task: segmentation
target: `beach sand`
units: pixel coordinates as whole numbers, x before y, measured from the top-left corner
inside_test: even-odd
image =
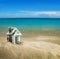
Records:
[[[0,37],[0,59],[60,59],[60,37],[55,35],[47,35],[43,34],[31,33],[23,33],[23,36],[22,34],[21,39],[23,39],[23,43],[18,45],[19,44],[15,44],[15,45],[9,42],[8,43],[6,38],[8,37],[4,34],[1,34]]]

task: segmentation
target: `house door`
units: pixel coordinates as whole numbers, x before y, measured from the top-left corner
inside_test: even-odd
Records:
[[[20,36],[16,36],[15,39],[15,43],[19,44],[20,42]]]

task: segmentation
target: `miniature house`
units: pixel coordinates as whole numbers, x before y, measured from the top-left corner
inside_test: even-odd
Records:
[[[7,39],[8,41],[13,43],[13,44],[17,43],[21,43],[22,42],[21,38],[21,34],[22,35],[16,27],[10,27],[8,33],[7,34],[8,38]],[[9,31],[10,31],[10,32],[9,33]]]

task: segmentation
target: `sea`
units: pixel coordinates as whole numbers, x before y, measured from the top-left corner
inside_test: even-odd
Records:
[[[60,18],[0,18],[0,27],[1,31],[3,28],[3,30],[9,28],[7,27],[12,27],[10,26],[15,27],[16,27],[20,29],[20,30],[24,30],[22,29],[27,30],[39,30],[37,29],[41,30],[42,28],[42,30],[46,29],[44,30],[48,29],[52,30],[50,29],[59,29],[60,31]]]

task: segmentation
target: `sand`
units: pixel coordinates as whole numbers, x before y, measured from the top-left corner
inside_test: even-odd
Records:
[[[41,41],[39,42],[33,42],[25,41],[23,44],[19,45],[15,44],[15,45],[8,42],[6,42],[2,45],[0,45],[0,58],[3,59],[60,59],[60,45],[55,44]]]
[[[60,37],[54,36],[45,36],[40,35],[36,36],[22,36],[23,42],[23,44],[18,44],[20,45],[16,44],[15,45],[9,42],[7,42],[6,37],[7,36],[0,36],[0,59],[60,59],[60,44],[56,44],[58,43],[53,41],[58,41],[60,38]]]

